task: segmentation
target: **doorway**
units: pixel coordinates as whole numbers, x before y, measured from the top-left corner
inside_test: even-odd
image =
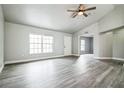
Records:
[[[80,55],[87,54],[93,54],[93,37],[88,37],[80,36]]]

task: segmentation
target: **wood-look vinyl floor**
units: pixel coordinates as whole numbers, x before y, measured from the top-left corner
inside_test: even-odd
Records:
[[[53,59],[43,60],[35,62],[18,64],[6,65],[1,74],[0,75],[0,87],[7,88],[90,88],[94,87],[101,88],[107,87],[105,88],[113,87],[117,87],[119,88],[124,87],[124,69],[123,64],[124,63],[111,60],[97,60],[93,58],[94,57],[87,55],[83,55],[85,56],[78,57],[80,58],[71,56],[69,57],[65,57]]]

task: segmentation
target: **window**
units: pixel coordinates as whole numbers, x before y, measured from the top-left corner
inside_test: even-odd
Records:
[[[53,52],[53,37],[51,36],[43,36],[43,53],[48,53]]]
[[[85,40],[81,40],[81,51],[85,51]]]
[[[41,51],[42,47],[41,49],[41,42],[42,44],[41,39],[41,35],[30,34],[30,54],[36,54],[41,53],[42,49]]]
[[[29,37],[30,43],[30,54],[34,54],[45,53],[49,53],[53,52],[53,37],[51,36],[47,36],[32,34],[31,33]]]

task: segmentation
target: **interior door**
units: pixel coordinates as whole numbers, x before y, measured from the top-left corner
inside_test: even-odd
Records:
[[[70,55],[71,55],[72,49],[72,37],[68,36],[64,36],[64,54],[65,56]]]

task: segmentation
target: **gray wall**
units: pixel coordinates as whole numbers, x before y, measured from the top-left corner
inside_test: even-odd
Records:
[[[101,40],[100,45],[100,49],[101,51],[99,56],[102,57],[111,57],[117,59],[115,58],[124,59],[124,28],[122,28],[120,29],[112,30],[112,31],[104,33],[100,35],[100,42]]]
[[[92,54],[93,53],[93,38],[92,37],[84,37],[84,36],[82,36],[80,37],[80,40],[85,40],[85,51],[80,51],[80,54]],[[81,41],[80,41],[81,42]],[[80,43],[81,44],[81,43]],[[80,49],[81,49],[81,48]]]
[[[99,21],[99,32],[104,32],[111,31],[113,32],[109,32],[104,34],[100,36],[101,43],[100,44],[100,55],[98,56],[103,57],[113,57],[120,58],[124,58],[124,50],[123,52],[124,48],[122,43],[123,41],[123,31],[119,31],[119,33],[117,29],[116,32],[114,29],[120,28],[120,27],[124,26],[124,5],[116,5],[116,6],[110,13],[105,16],[100,20]]]
[[[71,36],[71,34],[69,34],[58,32],[50,31],[37,28],[22,25],[14,24],[6,22],[5,25],[5,61],[10,61],[17,60],[28,59],[37,58],[54,56],[63,55],[63,51],[64,47],[63,42],[64,44],[63,37],[64,35],[68,35]],[[78,42],[79,36],[85,34],[83,33],[87,32],[93,35],[94,39],[93,49],[95,57],[112,57],[112,56],[121,58],[124,56],[122,56],[123,54],[116,53],[117,51],[118,50],[114,51],[114,49],[118,48],[123,47],[122,43],[120,46],[115,46],[117,42],[115,42],[116,41],[117,41],[115,37],[116,37],[115,33],[114,32],[114,36],[110,33],[102,34],[99,33],[104,32],[123,26],[124,26],[124,7],[123,5],[119,5],[115,7],[116,8],[102,18],[97,22],[77,32],[73,34],[73,43],[72,50],[73,54],[78,54],[79,52],[78,47]],[[29,48],[26,46],[30,45],[28,43],[28,36],[30,32],[36,33],[52,35],[55,37],[55,52],[52,54],[47,54],[33,55],[29,55]],[[114,45],[112,48],[112,41],[114,37],[114,40]],[[122,36],[120,36],[121,38],[119,42],[121,42],[123,41]],[[118,34],[121,35],[123,34]],[[120,33],[119,31],[118,33]],[[122,48],[121,50],[123,50]],[[61,42],[63,43],[60,43]],[[113,49],[113,52],[112,50]]]
[[[103,19],[99,20],[99,24],[100,32],[104,32],[109,30],[117,28],[121,26],[124,26],[124,5],[123,4],[121,5],[116,5],[114,9],[115,10],[113,10],[102,18]]]
[[[93,43],[94,47],[94,53],[95,57],[111,57],[113,56],[112,49],[113,49],[112,46],[112,41],[113,37],[112,33],[104,34],[101,35],[100,33],[102,32],[106,32],[114,29],[117,28],[124,26],[124,5],[116,5],[114,9],[115,10],[113,10],[109,13],[105,15],[105,16],[95,23],[75,33],[74,32],[73,39],[73,53],[78,54],[78,38],[79,36],[85,34],[83,33],[88,32],[94,35],[94,45]]]
[[[99,52],[99,57],[110,57],[111,58],[112,57],[113,45],[113,32],[107,32],[103,34],[100,34],[100,41],[99,45],[100,43],[99,47],[100,53]]]
[[[0,6],[0,71],[1,71],[4,64],[4,60],[3,56],[4,58],[3,54],[5,54],[3,52],[3,47],[4,49],[3,44],[4,46],[3,41],[4,27],[4,20],[1,4]]]
[[[64,53],[64,35],[68,36],[72,36],[72,34],[62,33],[63,32],[58,32],[47,30],[42,29],[38,28],[36,28],[28,26],[18,24],[8,23],[10,22],[5,22],[5,50],[4,48],[5,54],[5,62],[8,61],[8,62],[18,60],[22,60],[31,59],[40,58],[56,56],[63,55]],[[46,53],[35,55],[30,55],[29,52],[29,35],[30,33],[34,33],[41,34],[50,35],[54,36],[54,49],[53,53]]]
[[[90,37],[90,53],[93,54],[93,37]]]
[[[98,23],[95,23],[89,26],[84,29],[80,30],[80,31],[73,34],[73,54],[78,54],[79,52],[78,48],[79,48],[78,44],[79,36],[86,34],[84,33],[87,32],[93,35],[94,40],[93,47],[94,54],[96,57],[99,56],[99,34]]]
[[[124,27],[123,29],[119,29],[114,31],[113,34],[113,57],[116,58],[120,58],[124,59]]]

